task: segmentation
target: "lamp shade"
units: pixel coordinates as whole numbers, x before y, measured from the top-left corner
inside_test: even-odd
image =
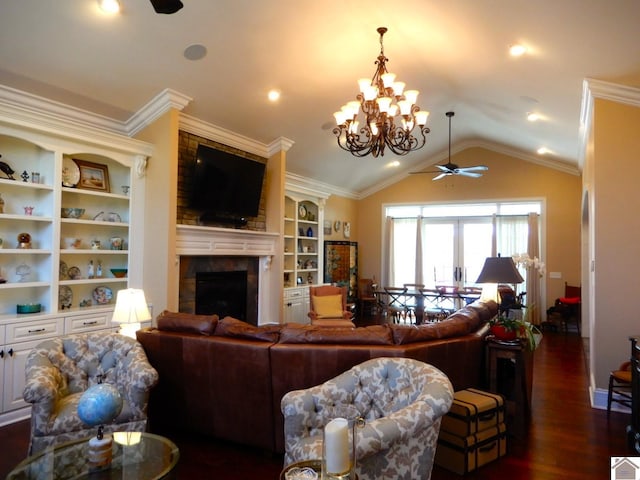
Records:
[[[477,283],[490,283],[497,284],[501,283],[512,284],[521,283],[525,281],[518,271],[512,257],[490,257],[486,258],[484,265],[476,282]]]
[[[117,292],[116,304],[111,322],[118,323],[139,323],[145,321],[150,320],[151,316],[144,293],[143,289],[137,289],[129,288]]]

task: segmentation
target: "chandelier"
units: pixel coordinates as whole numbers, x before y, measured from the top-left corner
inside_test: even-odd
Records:
[[[426,125],[429,112],[420,110],[416,103],[419,92],[415,90],[404,90],[405,86],[404,82],[395,81],[396,74],[388,72],[386,65],[388,61],[384,54],[383,37],[387,30],[384,26],[376,29],[380,36],[380,53],[375,62],[377,66],[372,79],[362,79],[358,81],[360,92],[354,101],[347,102],[338,112],[334,113],[337,125],[333,130],[339,146],[357,157],[363,157],[370,154],[376,157],[383,156],[387,146],[395,155],[403,155],[423,147],[426,141],[426,135],[431,131]],[[415,126],[420,137],[413,135]]]

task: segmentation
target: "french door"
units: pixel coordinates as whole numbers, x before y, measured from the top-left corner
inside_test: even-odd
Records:
[[[481,217],[477,218],[469,217],[462,218],[431,218],[423,220],[423,232],[422,236],[423,250],[423,278],[425,286],[432,288],[440,286],[449,286],[461,288],[474,286],[486,258],[491,256],[491,250],[493,229],[491,218]]]

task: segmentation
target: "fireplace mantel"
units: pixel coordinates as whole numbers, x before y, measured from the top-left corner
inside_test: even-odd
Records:
[[[176,255],[233,255],[256,256],[272,256],[276,254],[279,234],[266,232],[186,225],[177,225],[176,246]]]
[[[272,260],[282,249],[280,245],[280,235],[277,233],[187,225],[176,225],[176,254],[179,262],[181,257],[196,256],[232,256],[259,257],[258,302],[258,324],[279,323],[281,314],[282,282],[282,275],[279,270],[271,268]]]

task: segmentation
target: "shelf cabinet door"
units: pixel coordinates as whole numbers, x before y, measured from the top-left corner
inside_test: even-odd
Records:
[[[29,353],[41,340],[35,340],[28,342],[21,342],[13,344],[8,344],[1,348],[4,350],[4,355],[1,360],[4,373],[2,407],[2,413],[31,405],[23,400],[23,392],[25,385],[25,376],[26,360]]]

